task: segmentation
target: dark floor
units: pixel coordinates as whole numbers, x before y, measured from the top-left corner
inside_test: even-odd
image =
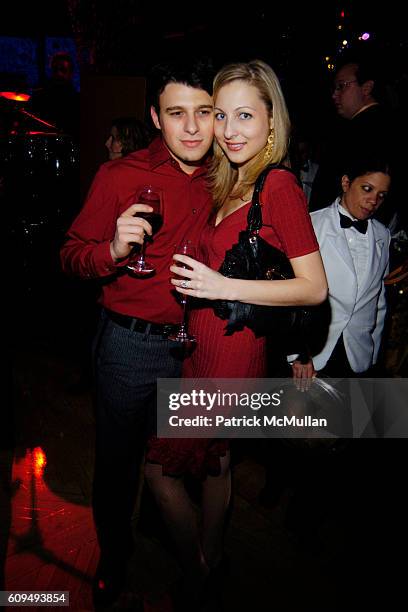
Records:
[[[276,473],[276,486],[282,481],[282,494],[275,503],[260,503],[259,495],[265,481],[265,451],[248,443],[235,449],[233,506],[226,536],[226,551],[231,563],[223,595],[225,612],[264,611],[293,612],[345,610],[357,604],[356,591],[363,601],[376,600],[383,592],[392,599],[394,582],[387,583],[385,570],[392,565],[405,532],[400,490],[405,482],[405,451],[399,446],[399,464],[395,465],[390,445],[377,452],[374,463],[360,452],[358,473],[369,474],[370,487],[356,479],[352,486],[339,480],[338,460],[327,451],[312,457],[288,447],[266,449],[272,483]],[[98,558],[98,548],[90,508],[94,424],[90,390],[81,386],[88,337],[80,325],[83,295],[73,291],[60,310],[58,300],[32,301],[29,309],[20,303],[18,332],[10,343],[14,369],[14,391],[3,406],[0,497],[0,590],[69,591],[71,610],[92,610],[91,582]],[[142,593],[146,598],[145,611],[170,612],[165,590],[179,577],[179,570],[171,555],[158,538],[141,533],[135,516],[136,552],[130,564],[127,594],[116,609],[136,609],[136,598]],[[286,461],[292,463],[292,480],[284,477]],[[330,488],[323,484],[329,479],[333,480]],[[12,404],[14,408],[14,428],[12,424]],[[13,428],[15,432],[15,446],[12,441]],[[378,476],[378,487],[373,483]]]

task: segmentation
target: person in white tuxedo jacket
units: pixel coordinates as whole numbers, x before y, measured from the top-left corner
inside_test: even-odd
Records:
[[[294,378],[307,378],[321,372],[330,376],[345,376],[365,372],[377,362],[386,311],[384,279],[388,271],[390,232],[383,224],[371,218],[385,199],[390,186],[390,178],[388,166],[383,160],[357,161],[342,177],[341,184],[343,193],[327,208],[311,213],[312,222],[319,244],[328,282],[329,291],[330,319],[324,344],[308,364],[293,363]],[[327,366],[336,363],[337,373]]]
[[[372,558],[381,563],[372,550],[367,557],[365,551],[370,550],[362,534],[367,534],[378,533],[378,518],[373,524],[372,531],[364,529],[368,517],[373,516],[373,508],[380,507],[384,482],[379,478],[384,462],[384,452],[378,452],[378,446],[364,443],[365,427],[375,431],[383,426],[375,417],[375,402],[371,405],[373,409],[371,422],[366,423],[367,415],[360,401],[353,404],[349,379],[362,377],[372,374],[371,366],[377,362],[386,311],[384,278],[388,272],[390,236],[389,230],[379,222],[371,218],[385,200],[390,184],[389,167],[382,161],[365,157],[362,162],[347,161],[341,181],[342,194],[328,207],[312,213],[311,218],[320,249],[328,282],[329,296],[324,309],[318,308],[314,333],[320,342],[319,347],[311,345],[312,357],[308,363],[302,364],[298,358],[292,365],[295,386],[302,391],[314,390],[310,380],[317,375],[317,382],[326,383],[325,377],[336,380],[325,398],[327,402],[326,414],[333,410],[333,416],[329,416],[329,432],[336,436],[327,452],[313,455],[304,451],[301,458],[288,454],[275,458],[275,465],[285,465],[286,477],[294,492],[289,508],[294,526],[302,538],[311,543],[318,541],[321,523],[336,509],[341,508],[341,515],[331,516],[346,526],[344,535],[358,525],[358,536],[364,544],[359,548],[355,545],[356,537],[350,540],[350,547],[359,567],[371,564]],[[305,409],[324,408],[322,403],[314,403],[312,392],[309,405],[306,392]],[[333,390],[344,396],[342,406],[332,402]],[[387,461],[387,480],[395,465]],[[366,396],[363,387],[359,387],[364,399],[371,401],[370,393]],[[353,405],[359,410],[353,412]]]

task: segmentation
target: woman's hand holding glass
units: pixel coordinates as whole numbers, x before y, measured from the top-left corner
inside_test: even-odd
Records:
[[[179,293],[189,296],[198,298],[211,300],[224,299],[235,299],[227,296],[227,288],[231,284],[229,279],[200,262],[186,255],[176,254],[172,257],[176,263],[170,267],[171,272],[181,278],[172,278],[171,282]]]

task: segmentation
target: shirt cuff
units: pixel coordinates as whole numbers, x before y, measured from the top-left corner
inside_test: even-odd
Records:
[[[110,241],[105,241],[96,246],[93,252],[93,263],[95,275],[101,277],[110,275],[115,273],[117,269],[122,267],[127,264],[128,258],[121,259],[119,262],[115,263],[112,259],[110,248]]]
[[[300,354],[292,354],[287,356],[287,362],[291,365],[298,359],[299,355]]]

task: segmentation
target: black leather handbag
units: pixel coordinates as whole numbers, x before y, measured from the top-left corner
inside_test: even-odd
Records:
[[[291,172],[288,168],[277,164],[269,166],[260,174],[255,183],[252,203],[247,215],[247,228],[239,233],[238,242],[227,251],[219,272],[226,277],[253,280],[278,280],[294,278],[294,273],[290,262],[285,253],[269,244],[258,235],[263,224],[260,197],[266,178],[270,171],[274,169],[282,169]],[[246,326],[254,331],[257,336],[264,336],[274,334],[303,337],[309,317],[309,309],[302,307],[259,306],[235,301],[218,300],[213,306],[216,315],[223,319],[228,319],[226,330],[226,335],[230,335]]]

